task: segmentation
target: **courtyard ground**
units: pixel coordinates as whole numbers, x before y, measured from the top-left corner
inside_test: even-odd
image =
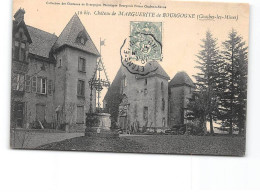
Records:
[[[52,143],[38,147],[35,149],[50,150],[62,150],[67,151],[71,150],[86,151],[116,152],[123,152],[146,153],[155,153],[178,154],[194,154],[198,155],[202,154],[213,155],[224,155],[243,156],[245,151],[245,138],[238,136],[227,136],[223,135],[219,136],[196,136],[174,135],[125,135],[116,138],[94,137],[85,137],[83,136]]]
[[[85,134],[83,133],[66,133],[61,131],[53,130],[15,130],[17,131],[11,130],[10,144],[12,148],[18,148],[33,149],[39,146],[52,143],[55,142],[63,141],[63,140],[82,136]]]

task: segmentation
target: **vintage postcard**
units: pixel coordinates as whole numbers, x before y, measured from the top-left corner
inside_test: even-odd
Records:
[[[249,22],[249,5],[241,3],[227,3],[143,0],[94,0],[90,1],[76,0],[13,0],[13,9],[11,95],[11,109],[10,142],[12,149],[63,150],[109,152],[216,155],[245,156],[246,123]]]

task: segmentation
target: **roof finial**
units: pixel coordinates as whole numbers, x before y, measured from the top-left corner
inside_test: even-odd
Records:
[[[17,21],[18,23],[24,20],[24,18],[25,10],[21,8],[15,13],[14,17],[16,22]]]

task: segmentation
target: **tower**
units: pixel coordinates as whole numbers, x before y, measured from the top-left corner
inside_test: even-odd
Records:
[[[193,91],[194,91],[195,86],[193,82],[186,72],[182,71],[183,72],[178,72],[174,77],[169,83],[169,111],[168,124],[170,127],[178,125],[185,124],[186,122],[185,116],[188,100],[191,96]]]

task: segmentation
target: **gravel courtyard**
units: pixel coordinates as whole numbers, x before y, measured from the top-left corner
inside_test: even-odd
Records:
[[[191,136],[169,135],[146,135],[148,136],[140,135],[126,135],[115,138],[93,137],[85,137],[83,136],[52,143],[38,147],[35,149],[54,150],[62,150],[67,151],[71,150],[86,151],[116,152],[123,152],[146,153],[155,153],[178,154],[194,154],[198,155],[202,154],[213,155],[226,155],[243,156],[245,151],[245,138],[238,136]]]

